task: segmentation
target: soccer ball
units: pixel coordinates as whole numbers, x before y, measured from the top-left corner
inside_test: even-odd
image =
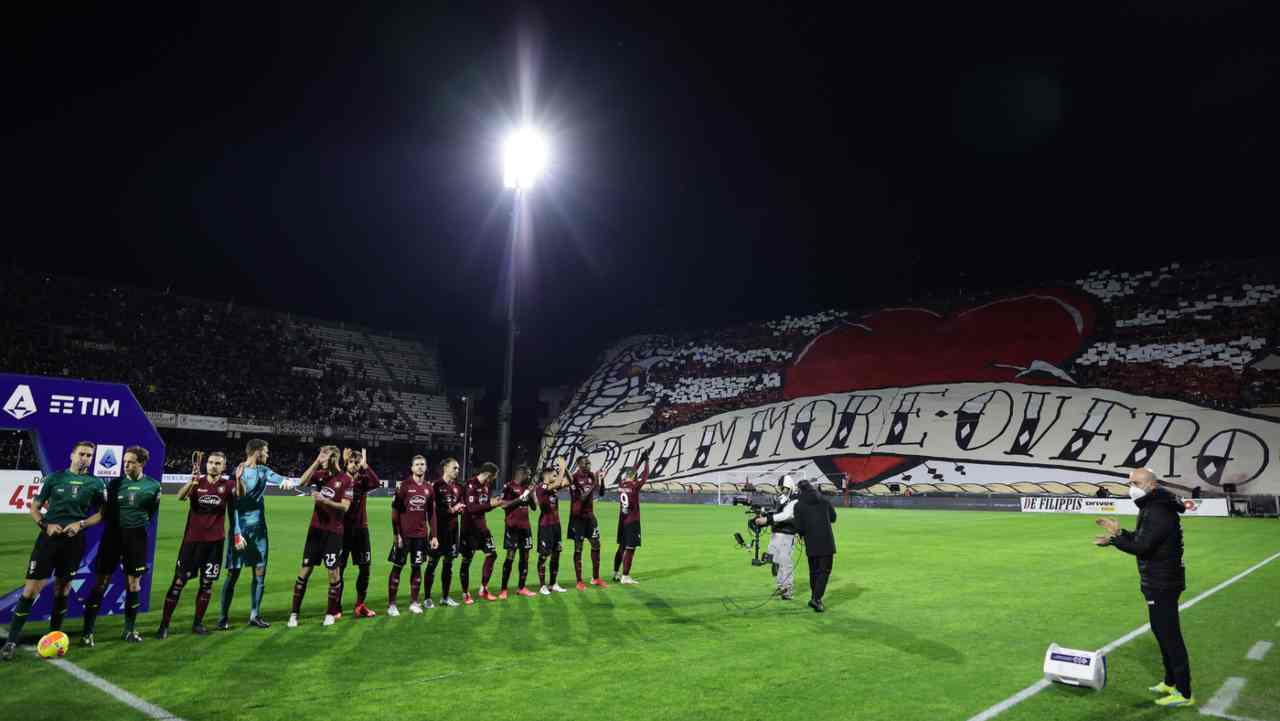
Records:
[[[43,658],[56,658],[64,656],[68,651],[70,644],[68,636],[64,633],[60,631],[54,631],[47,634],[40,639],[37,645],[37,654]]]

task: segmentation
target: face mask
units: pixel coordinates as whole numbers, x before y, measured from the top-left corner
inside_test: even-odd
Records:
[[[1132,500],[1136,501],[1143,497],[1147,494],[1147,491],[1135,485],[1130,485],[1128,489],[1128,494]]]

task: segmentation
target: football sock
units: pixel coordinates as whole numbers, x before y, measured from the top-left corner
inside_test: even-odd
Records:
[[[8,641],[14,643],[18,642],[20,634],[34,604],[35,598],[20,597],[13,614],[9,629]]]
[[[201,581],[196,598],[195,611],[195,615],[193,619],[193,625],[197,625],[202,624],[203,620],[212,596],[212,589],[213,583],[212,579],[206,579]]]
[[[173,612],[178,604],[180,599],[182,585],[177,577],[175,577],[166,593],[163,609],[161,625],[166,627],[170,624]]]
[[[55,595],[52,602],[52,607],[49,627],[51,632],[61,630],[62,623],[67,609],[68,599],[68,595],[57,595],[55,590]]]
[[[138,591],[126,590],[124,631],[127,633],[133,631],[135,627],[136,618],[140,604]]]
[[[402,566],[393,565],[390,571],[388,579],[388,605],[395,605],[397,597],[400,580],[403,568]]]
[[[230,609],[234,595],[236,583],[242,569],[229,569],[225,580],[222,586],[220,596],[220,612],[221,618],[228,618]]]
[[[298,614],[307,588],[307,583],[308,579],[298,576],[295,582],[291,611],[292,614]]]

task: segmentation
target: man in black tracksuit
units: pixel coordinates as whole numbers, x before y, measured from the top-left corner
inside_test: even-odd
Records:
[[[816,612],[825,611],[822,600],[832,568],[836,548],[832,526],[836,519],[836,513],[829,500],[805,479],[799,482],[800,496],[794,507],[794,524],[798,533],[804,538],[808,562],[812,597],[808,605]]]
[[[1185,570],[1183,564],[1183,539],[1179,516],[1185,509],[1181,501],[1169,491],[1159,487],[1154,473],[1146,469],[1138,469],[1131,472],[1129,494],[1139,509],[1136,531],[1121,530],[1114,519],[1100,518],[1095,522],[1109,532],[1094,541],[1099,546],[1111,545],[1137,557],[1141,591],[1146,600],[1151,628],[1161,651],[1165,673],[1163,682],[1149,689],[1163,696],[1154,703],[1164,706],[1181,706],[1193,704],[1188,653],[1180,629],[1178,598],[1185,587]]]

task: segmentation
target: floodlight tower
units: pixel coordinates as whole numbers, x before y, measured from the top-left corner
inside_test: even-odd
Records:
[[[529,194],[546,167],[548,152],[546,140],[538,130],[526,126],[512,132],[505,140],[503,146],[504,186],[514,192],[512,216],[507,291],[507,340],[504,375],[503,397],[499,411],[499,445],[497,462],[504,474],[509,474],[510,430],[512,411],[514,350],[517,331],[516,303],[517,249],[527,246],[530,236],[528,206]],[[495,479],[495,488],[503,486],[501,479]]]

